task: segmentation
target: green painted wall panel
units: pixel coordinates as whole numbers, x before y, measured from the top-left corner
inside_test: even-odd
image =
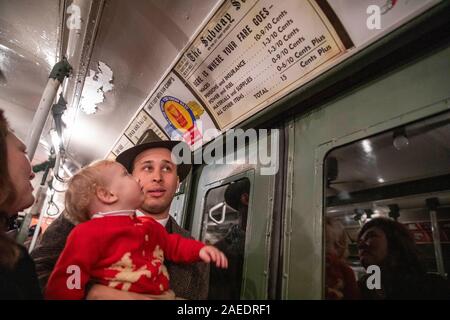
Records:
[[[344,96],[305,115],[298,117],[295,121],[293,151],[293,166],[292,189],[293,193],[292,208],[287,212],[292,234],[287,234],[285,240],[285,264],[284,269],[288,276],[283,284],[283,299],[320,299],[322,295],[322,172],[322,162],[325,155],[331,148],[437,113],[444,110],[450,110],[450,47],[424,58],[363,86]]]

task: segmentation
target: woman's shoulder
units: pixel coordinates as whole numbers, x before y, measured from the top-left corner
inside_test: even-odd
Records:
[[[30,255],[26,247],[22,246],[23,245],[18,245],[18,246],[20,253],[18,261],[15,269],[19,272],[25,271],[28,272],[31,268],[34,272],[35,264],[34,266],[34,261]]]
[[[34,262],[25,247],[18,245],[19,251],[20,252],[18,260],[13,268],[8,270],[3,270],[0,273],[0,284],[1,282],[0,296],[5,299],[42,299],[42,295],[40,289],[36,273]]]

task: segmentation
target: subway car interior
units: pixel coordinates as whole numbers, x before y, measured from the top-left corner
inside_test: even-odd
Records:
[[[16,135],[25,142],[36,177],[32,180],[36,202],[9,221],[8,234],[32,253],[53,222],[65,211],[65,192],[72,176],[96,159],[115,160],[119,154],[139,144],[150,133],[162,140],[185,141],[193,164],[190,174],[179,184],[170,207],[170,216],[196,240],[218,247],[229,257],[228,275],[222,277],[210,269],[208,299],[316,300],[403,297],[394,270],[408,270],[411,264],[393,243],[401,243],[375,222],[382,220],[409,232],[426,275],[440,280],[449,290],[450,252],[450,1],[441,0],[294,0],[277,1],[269,0],[133,0],[0,0],[0,106]],[[380,276],[384,290],[377,290],[377,272],[368,272],[375,258],[370,246],[381,234],[387,245]]]

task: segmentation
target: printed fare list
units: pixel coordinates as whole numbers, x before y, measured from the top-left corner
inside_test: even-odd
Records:
[[[226,13],[230,26],[233,21],[235,25],[228,28],[228,33],[211,49],[209,54],[185,79],[203,100],[222,128],[243,117],[254,113],[269,103],[268,98],[275,99],[290,92],[285,89],[290,86],[291,91],[301,83],[301,79],[314,75],[322,65],[343,53],[344,47],[323,16],[310,2],[289,0],[280,2],[260,1],[251,8],[239,22],[232,20],[233,8]],[[191,50],[188,54],[195,55],[197,48]]]

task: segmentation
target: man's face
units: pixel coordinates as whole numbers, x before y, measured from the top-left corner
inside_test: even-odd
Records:
[[[145,199],[141,209],[150,214],[157,214],[168,213],[172,201],[178,185],[177,166],[172,162],[171,155],[171,151],[165,148],[155,148],[144,151],[135,158],[132,175],[138,178],[143,188]]]

